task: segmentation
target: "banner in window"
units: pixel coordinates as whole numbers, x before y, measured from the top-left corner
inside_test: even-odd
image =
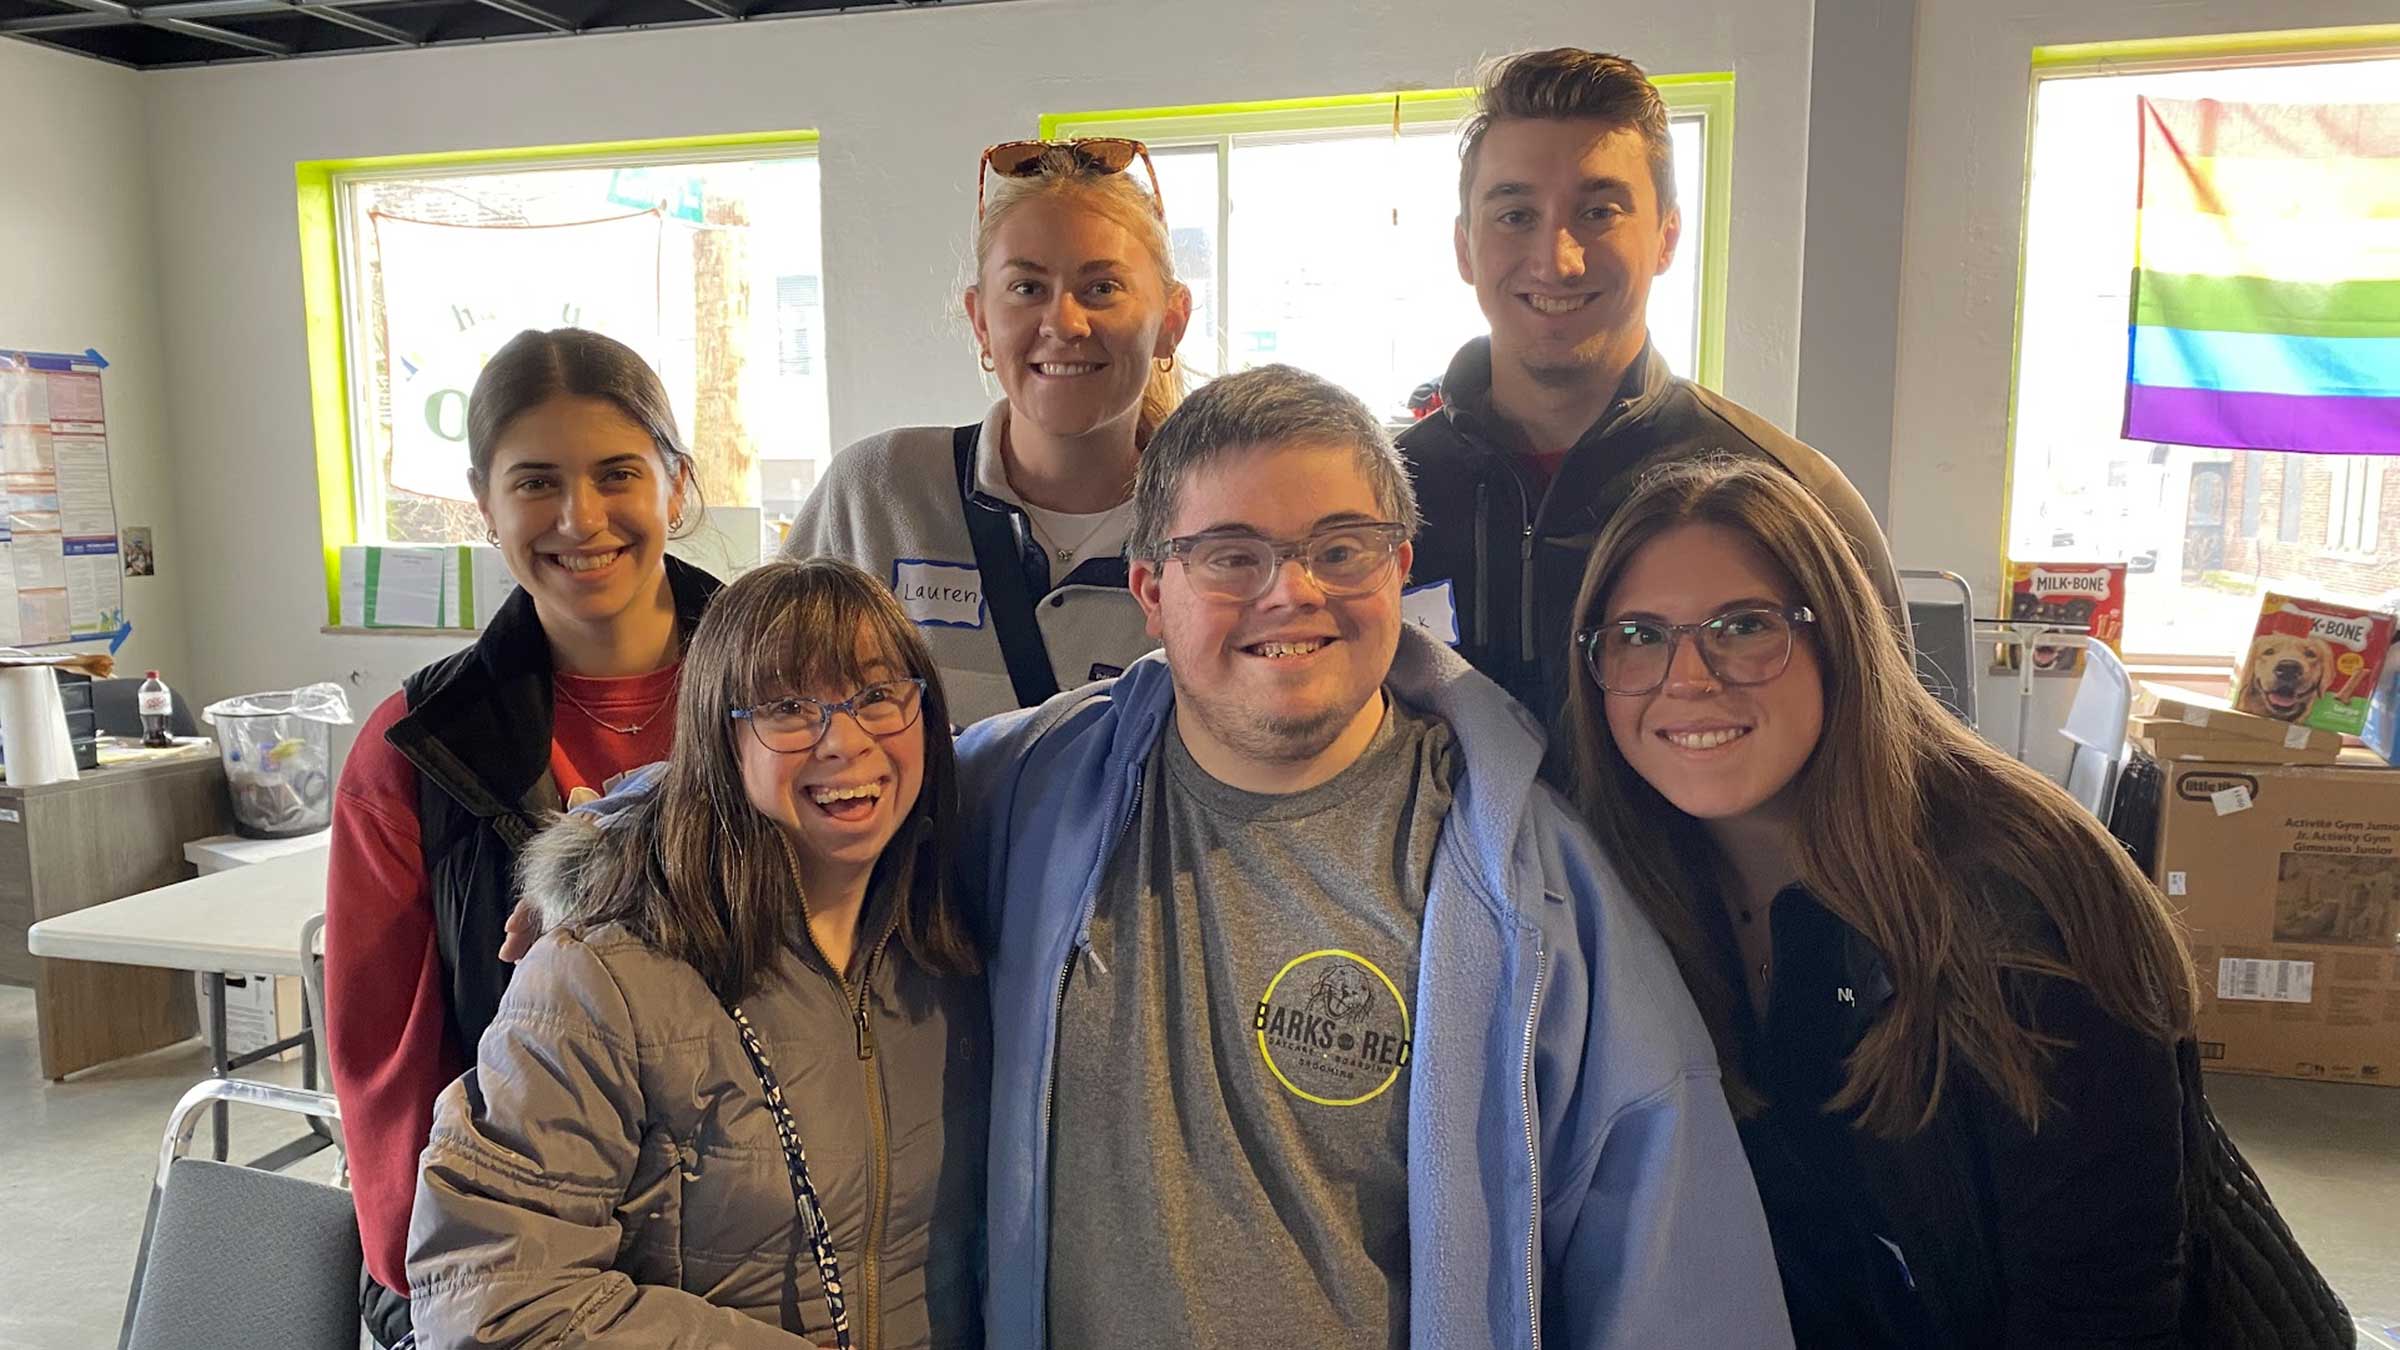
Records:
[[[660,334],[663,219],[656,210],[618,217],[548,226],[451,225],[377,214],[370,217],[380,263],[393,450],[388,482],[396,490],[467,501],[467,401],[476,378],[493,353],[524,329],[588,328],[628,344],[656,369],[663,368]]]

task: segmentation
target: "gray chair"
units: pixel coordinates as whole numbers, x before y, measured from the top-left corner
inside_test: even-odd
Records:
[[[321,1066],[327,1090],[332,1088],[329,1051],[325,1038],[324,960],[320,947],[325,918],[320,912],[304,923],[298,945],[298,950],[303,972],[301,980],[315,1066]],[[349,1182],[345,1142],[338,1118],[321,1117],[311,1120],[312,1126],[329,1137],[337,1151],[335,1183],[346,1186]]]
[[[1913,638],[1913,654],[1921,683],[1970,727],[1978,727],[1977,684],[1978,672],[1973,593],[1969,582],[1954,572],[1927,569],[1902,569],[1899,573]]]
[[[357,1350],[361,1247],[351,1197],[343,1190],[290,1176],[187,1156],[203,1109],[219,1101],[277,1109],[337,1122],[340,1110],[333,1096],[240,1079],[208,1079],[192,1088],[174,1110],[165,1133],[119,1342],[120,1350],[164,1350],[195,1346],[241,1346],[249,1350]]]

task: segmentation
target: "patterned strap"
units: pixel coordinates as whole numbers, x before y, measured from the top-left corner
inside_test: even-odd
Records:
[[[838,1260],[816,1189],[811,1181],[800,1136],[766,1052],[739,1005],[729,1008],[752,1068],[760,1080],[787,1164],[798,1222],[810,1238],[824,1290],[837,1350],[852,1350],[852,1342]]]

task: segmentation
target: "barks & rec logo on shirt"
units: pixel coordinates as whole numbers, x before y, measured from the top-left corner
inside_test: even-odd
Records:
[[[1357,1106],[1373,1100],[1389,1089],[1408,1064],[1412,1042],[1408,1009],[1398,986],[1372,960],[1344,949],[1320,949],[1293,958],[1273,978],[1256,1004],[1253,1026],[1266,1067],[1285,1088],[1305,1100],[1325,1106]]]

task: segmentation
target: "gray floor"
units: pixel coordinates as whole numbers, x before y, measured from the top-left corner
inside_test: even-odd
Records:
[[[0,1349],[65,1350],[113,1345],[141,1228],[152,1163],[167,1113],[186,1088],[207,1070],[198,1042],[90,1071],[63,1085],[39,1077],[31,991],[0,987]],[[2400,1212],[2400,1089],[2219,1077],[2209,1080],[2212,1101],[2316,1261],[2358,1313],[2400,1323],[2400,1242],[2393,1237],[2393,1217]],[[292,1132],[284,1116],[234,1111],[232,1153],[246,1159],[284,1140]],[[294,1169],[298,1175],[331,1180],[330,1154],[319,1154]],[[297,1083],[298,1065],[265,1066],[261,1076]]]
[[[150,1177],[168,1114],[185,1090],[208,1072],[206,1052],[199,1041],[93,1069],[57,1085],[41,1078],[32,991],[0,986],[0,1350],[74,1350],[115,1345],[148,1199]],[[237,1107],[230,1112],[230,1157],[245,1161],[297,1135],[293,1116]],[[292,1174],[330,1183],[335,1171],[330,1150],[295,1165]],[[301,1073],[297,1063],[255,1065],[244,1074],[298,1086]]]

